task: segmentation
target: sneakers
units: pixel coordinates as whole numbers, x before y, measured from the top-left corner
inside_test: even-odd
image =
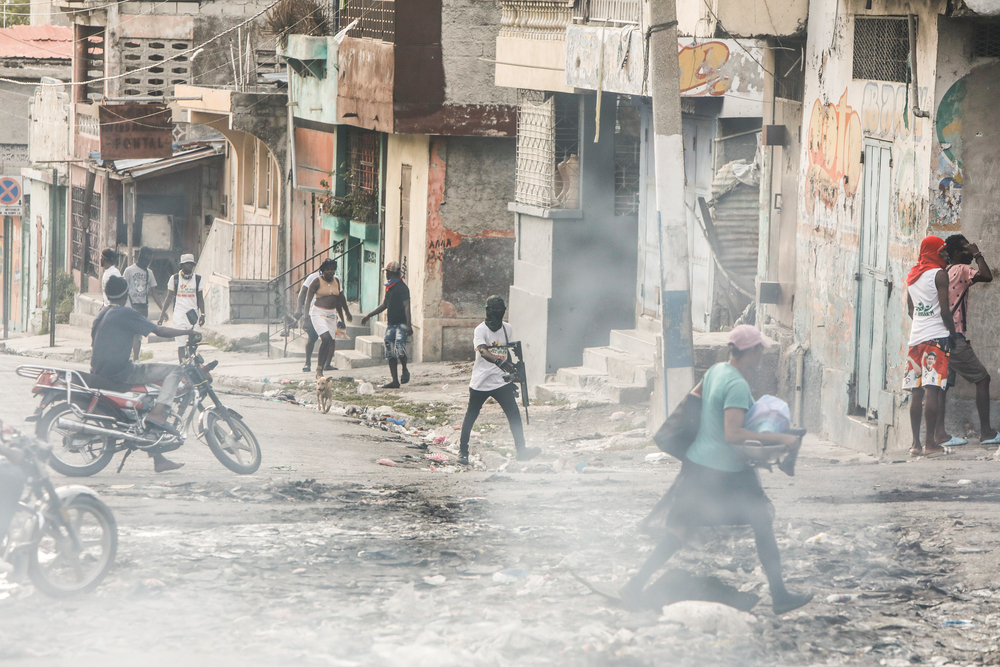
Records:
[[[457,462],[459,465],[468,466],[469,464],[469,459],[468,454],[460,454],[458,457]]]
[[[772,607],[775,614],[779,616],[801,607],[810,602],[813,598],[813,594],[794,594],[787,592],[777,595],[772,595]]]
[[[302,368],[302,372],[309,373],[307,372],[311,372],[311,365],[307,364]]]
[[[538,447],[526,447],[525,449],[518,451],[517,456],[517,461],[527,461],[533,459],[541,453],[541,449]]]

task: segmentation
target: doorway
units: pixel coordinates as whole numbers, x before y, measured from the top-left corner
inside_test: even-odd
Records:
[[[857,380],[856,407],[870,419],[877,419],[878,393],[885,389],[886,361],[886,310],[893,286],[888,274],[888,256],[892,190],[892,151],[890,143],[866,139],[863,152],[864,166],[862,187],[863,205],[859,245],[858,297],[856,311],[857,331],[856,358],[856,374]]]

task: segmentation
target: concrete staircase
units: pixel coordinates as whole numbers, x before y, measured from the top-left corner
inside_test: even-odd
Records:
[[[305,357],[305,348],[308,338],[302,331],[298,329],[294,331],[295,337],[291,337],[286,347],[280,330],[272,333],[271,342],[271,356],[286,357]],[[336,338],[337,355],[342,351],[353,351],[356,347],[358,338],[366,337],[370,332],[370,326],[361,326],[348,322],[346,329],[349,339]],[[318,351],[319,341],[314,348],[314,358]],[[360,322],[360,318],[355,318],[356,322]]]
[[[611,330],[608,346],[585,349],[583,353],[583,365],[578,367],[560,368],[552,380],[536,387],[537,400],[565,400],[571,402],[638,404],[647,401],[653,389],[653,362],[655,347],[655,339],[652,332],[634,329],[630,330]]]
[[[377,366],[385,363],[384,352],[384,336],[387,326],[385,322],[375,321],[372,325],[372,335],[360,335],[355,338],[353,349],[341,348],[341,340],[337,344],[337,350],[334,357],[333,365],[342,370]],[[410,359],[413,355],[412,340],[407,342],[407,354]]]
[[[537,399],[588,403],[639,404],[648,401],[653,389],[655,338],[652,322],[640,321],[640,328],[632,330],[611,330],[608,346],[584,349],[582,366],[559,369],[554,378],[536,388]],[[694,332],[694,374],[696,383],[712,365],[728,358],[728,332],[704,333]],[[754,395],[777,392],[777,369],[779,361],[779,348],[774,344],[765,354],[760,371],[750,380]]]
[[[82,329],[88,332],[91,330],[94,320],[103,308],[103,298],[101,294],[97,293],[87,293],[83,294],[77,293],[74,298],[74,310],[70,314],[69,325]]]

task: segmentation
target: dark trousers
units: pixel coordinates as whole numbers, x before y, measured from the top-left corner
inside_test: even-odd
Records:
[[[519,408],[514,391],[514,385],[509,383],[499,388],[491,391],[481,391],[470,388],[470,398],[461,433],[460,448],[461,454],[468,455],[469,441],[472,429],[487,399],[491,397],[498,402],[506,416],[518,451],[525,449],[525,442]]]
[[[17,504],[21,496],[27,476],[20,467],[6,460],[0,460],[0,541],[2,541],[17,508]]]

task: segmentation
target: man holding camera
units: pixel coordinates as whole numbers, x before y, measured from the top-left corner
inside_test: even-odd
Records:
[[[474,345],[477,355],[474,363],[470,385],[470,399],[461,432],[459,464],[468,466],[469,444],[472,429],[485,402],[491,397],[499,403],[508,420],[515,443],[518,461],[527,461],[541,453],[540,447],[526,447],[520,413],[514,384],[505,380],[504,376],[515,372],[515,367],[510,358],[509,343],[514,338],[511,325],[502,321],[507,308],[504,301],[500,296],[490,296],[486,303],[486,320],[475,328]]]

